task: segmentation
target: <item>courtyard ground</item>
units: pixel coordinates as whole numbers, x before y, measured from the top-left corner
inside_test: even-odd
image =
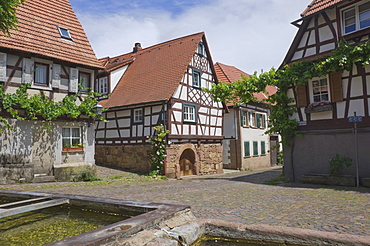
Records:
[[[1,185],[0,189],[22,190],[112,198],[126,200],[143,201],[186,205],[190,205],[195,216],[199,218],[211,218],[247,224],[262,224],[303,228],[323,231],[361,235],[370,235],[370,188],[358,188],[323,186],[281,182],[282,167],[254,171],[236,172],[228,172],[219,175],[199,176],[192,176],[177,180],[156,180],[146,176],[115,169],[98,166],[98,176],[102,181],[85,182]]]

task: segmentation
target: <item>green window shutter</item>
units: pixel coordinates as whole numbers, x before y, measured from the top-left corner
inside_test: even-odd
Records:
[[[253,155],[257,156],[258,154],[258,142],[254,141],[256,142],[253,142]]]
[[[243,126],[245,125],[244,116],[245,112],[243,110],[239,109],[240,111],[240,125]]]
[[[261,114],[258,114],[257,112],[256,116],[257,124],[257,128],[260,128],[261,126]]]
[[[245,157],[249,157],[250,155],[250,146],[249,142],[244,142],[244,155]]]
[[[265,145],[265,141],[261,141],[261,155],[265,155],[266,153]]]

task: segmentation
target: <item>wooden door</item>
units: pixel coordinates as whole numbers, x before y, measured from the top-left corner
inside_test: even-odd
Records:
[[[195,162],[195,155],[192,149],[187,149],[181,154],[180,159],[180,176],[184,176],[193,175],[195,174],[194,166]]]

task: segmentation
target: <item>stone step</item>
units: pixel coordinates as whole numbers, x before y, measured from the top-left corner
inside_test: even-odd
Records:
[[[33,180],[33,183],[40,183],[51,182],[55,182],[55,177],[53,176],[42,175],[40,176],[35,176]]]

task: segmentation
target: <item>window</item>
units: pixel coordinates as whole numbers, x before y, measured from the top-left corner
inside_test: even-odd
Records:
[[[193,87],[200,88],[201,88],[201,72],[196,70],[193,70]]]
[[[82,147],[81,128],[79,127],[72,127],[68,128],[62,128],[62,142],[63,148],[78,147]]]
[[[166,110],[161,110],[159,114],[159,122],[163,123],[166,122],[167,122],[167,117],[168,119],[167,112]]]
[[[143,109],[141,108],[136,108],[138,109],[134,109],[133,112],[133,122],[136,123],[142,123],[143,121]]]
[[[313,79],[310,84],[311,98],[311,100],[312,102],[329,101],[329,86],[328,79],[326,78],[316,78],[318,79]]]
[[[102,94],[108,94],[108,78],[106,77],[102,77],[104,78],[99,78],[98,87],[98,92]]]
[[[244,157],[249,157],[250,155],[250,143],[248,142],[244,142]]]
[[[188,104],[184,104],[183,107],[183,121],[189,123],[195,123],[196,121],[196,106],[194,105]]]
[[[249,112],[248,113],[248,118],[249,126],[254,127],[255,127],[255,113]]]
[[[203,43],[199,43],[198,45],[197,52],[200,56],[204,56],[204,44]]]
[[[58,26],[58,29],[61,36],[63,38],[71,40],[72,39],[68,29],[63,27]]]
[[[265,155],[266,154],[266,150],[265,141],[261,141],[261,155]]]
[[[39,63],[35,62],[34,77],[34,83],[40,85],[48,85],[49,69],[49,65],[47,64]]]
[[[253,155],[256,156],[258,155],[258,143],[259,142],[255,141],[253,143]]]
[[[366,3],[359,4],[347,9],[342,11],[342,19],[343,33],[346,34],[350,33],[366,28],[370,26],[370,2],[366,2]]]
[[[266,126],[266,118],[264,114],[257,113],[255,114],[256,116],[257,128],[262,128],[263,130]]]
[[[249,126],[248,122],[247,115],[248,112],[244,111],[240,109],[240,122],[242,127],[247,127]]]
[[[81,91],[87,92],[89,90],[90,86],[90,75],[89,73],[81,72],[80,70],[79,75],[79,86],[83,87],[82,88]]]

